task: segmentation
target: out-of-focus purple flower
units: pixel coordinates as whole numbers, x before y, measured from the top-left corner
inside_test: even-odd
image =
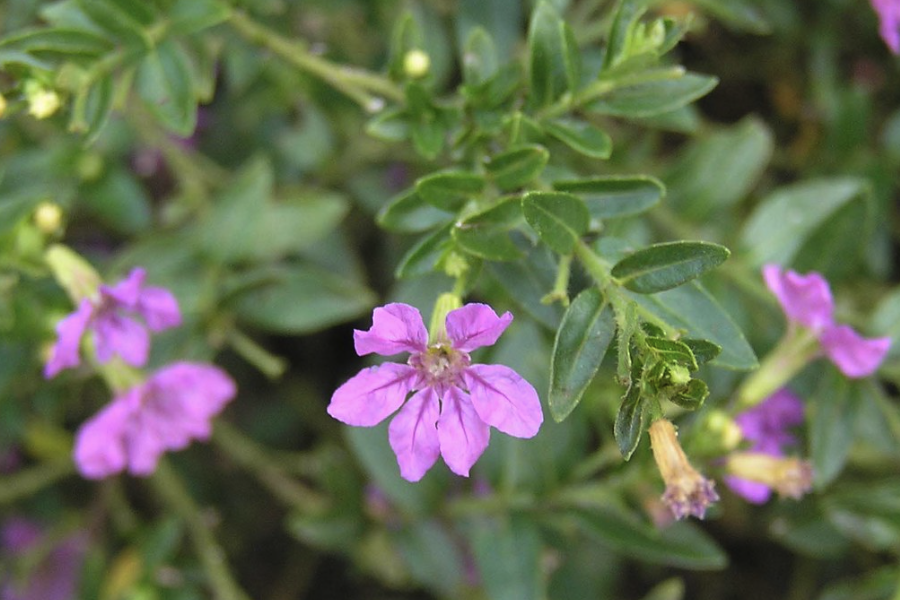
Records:
[[[211,365],[182,362],[170,365],[158,371],[147,380],[120,395],[83,425],[76,435],[74,454],[75,463],[83,476],[92,479],[100,479],[127,469],[132,475],[145,476],[153,473],[160,457],[166,451],[183,449],[193,440],[207,440],[211,432],[211,421],[236,394],[236,386],[232,379],[222,370]]]
[[[763,267],[763,276],[767,285],[778,300],[789,321],[807,328],[815,334],[825,355],[848,377],[859,378],[872,374],[880,365],[887,353],[891,343],[890,338],[863,338],[849,326],[836,324],[833,319],[834,305],[828,283],[820,274],[813,272],[803,276],[791,270],[783,272],[778,265],[770,264]]]
[[[702,519],[708,506],[720,498],[714,488],[714,482],[705,478],[691,465],[677,438],[677,434],[674,425],[666,419],[656,419],[648,429],[654,460],[667,487],[661,499],[669,508],[677,520],[691,515]]]
[[[882,38],[886,44],[894,54],[900,54],[900,0],[871,0],[872,5],[879,17],[880,23],[879,31]]]
[[[788,430],[804,422],[804,409],[803,402],[787,389],[781,389],[756,406],[737,415],[734,420],[740,428],[744,439],[751,443],[747,450],[752,453],[762,454],[774,457],[784,457],[786,448],[796,443],[796,439]],[[733,475],[728,475],[723,478],[727,486],[751,503],[762,504],[768,501],[771,495],[771,487],[764,483],[741,478]]]
[[[82,563],[87,547],[87,541],[84,533],[76,533],[63,539],[52,548],[41,561],[34,565],[33,569],[22,577],[11,576],[7,573],[0,573],[5,578],[0,584],[0,600],[75,600]],[[1,553],[10,559],[21,558],[44,540],[44,533],[38,524],[26,519],[14,517],[4,523],[0,536]],[[0,562],[12,562],[8,560]]]
[[[355,349],[358,355],[373,353],[388,356],[403,352],[411,353],[407,364],[387,363],[362,370],[334,392],[328,410],[333,417],[349,425],[369,427],[377,424],[399,409],[389,428],[389,441],[396,455],[402,476],[409,481],[419,481],[440,456],[454,473],[465,477],[488,445],[490,426],[515,437],[530,438],[537,433],[543,420],[539,398],[534,388],[511,368],[501,365],[472,365],[469,352],[477,348],[494,344],[513,318],[509,311],[500,317],[486,304],[469,304],[448,313],[445,320],[446,339],[429,340],[420,312],[407,304],[395,303],[374,309],[371,330],[354,332]],[[407,394],[414,392],[407,402]]]
[[[165,288],[143,286],[146,274],[142,268],[135,268],[126,279],[113,286],[100,285],[97,299],[86,298],[81,301],[75,311],[60,321],[56,327],[58,337],[44,371],[45,377],[50,379],[63,370],[80,365],[80,346],[82,337],[88,330],[93,331],[97,360],[102,363],[106,363],[116,356],[132,366],[143,366],[147,361],[150,343],[148,329],[155,332],[179,325],[182,321],[177,299]],[[142,317],[143,323],[134,319],[133,314]]]

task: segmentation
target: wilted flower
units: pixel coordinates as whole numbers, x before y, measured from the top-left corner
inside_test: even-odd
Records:
[[[44,371],[45,378],[51,378],[64,369],[77,366],[80,362],[80,346],[82,337],[87,330],[93,330],[97,361],[105,363],[117,356],[132,366],[143,366],[147,360],[150,346],[148,328],[155,332],[179,325],[182,320],[176,298],[165,288],[144,286],[145,270],[136,267],[126,279],[113,286],[100,285],[96,298],[84,298],[73,313],[61,320],[56,327],[58,337]],[[132,318],[129,314],[138,315],[143,319],[144,324]]]
[[[763,267],[763,276],[768,287],[777,298],[789,321],[805,327],[818,339],[821,350],[847,377],[856,378],[868,376],[878,368],[888,351],[891,341],[888,337],[867,339],[862,337],[849,326],[836,324],[833,319],[834,306],[829,285],[821,275],[814,272],[803,276],[791,270],[783,272],[778,265],[770,264]]]
[[[13,517],[6,521],[0,531],[0,565],[10,563],[9,559],[20,558],[32,567],[19,578],[0,571],[0,600],[73,600],[76,596],[79,576],[87,546],[87,541],[83,533],[76,533],[67,537],[56,543],[47,551],[39,547],[46,541],[45,533],[39,525],[30,520],[19,517]],[[45,552],[39,561],[34,561],[29,554],[33,552]]]
[[[674,425],[666,419],[658,419],[652,423],[648,431],[650,436],[653,455],[666,486],[662,499],[677,519],[692,515],[702,519],[709,504],[720,499],[714,489],[714,482],[705,478],[692,466],[678,441]]]
[[[501,365],[472,365],[469,353],[477,348],[494,344],[513,318],[509,312],[500,317],[486,304],[468,304],[447,313],[443,331],[428,344],[428,335],[418,309],[405,304],[395,303],[374,309],[371,330],[354,332],[355,349],[358,355],[373,353],[388,356],[403,352],[411,354],[406,364],[388,363],[362,370],[334,392],[328,410],[333,417],[349,425],[369,427],[377,424],[399,409],[389,428],[389,441],[397,457],[402,477],[410,481],[419,481],[441,455],[453,473],[465,476],[489,444],[490,425],[514,437],[529,438],[537,433],[543,419],[539,398],[534,388],[511,368]]]
[[[749,454],[758,455],[765,455],[776,458],[784,457],[785,448],[796,443],[796,438],[787,430],[802,423],[804,419],[803,402],[787,389],[781,389],[756,406],[737,415],[734,420],[740,428],[743,438],[751,443],[747,449]],[[725,483],[736,493],[752,503],[761,504],[769,500],[771,493],[771,488],[780,489],[789,484],[779,480],[774,483],[770,480],[777,470],[782,473],[782,478],[791,474],[791,469],[773,469],[771,474],[760,477],[755,471],[751,471],[752,478],[744,478],[737,476],[739,472],[766,465],[766,460],[739,459],[734,461],[728,460],[726,466],[731,474],[724,478]],[[738,453],[739,457],[748,453]]]
[[[886,44],[894,54],[900,54],[900,3],[896,0],[871,0],[872,5],[879,17],[880,23],[879,31],[882,38]]]
[[[236,387],[232,379],[222,370],[211,365],[182,362],[170,365],[158,371],[147,380],[121,394],[83,425],[76,435],[74,457],[78,470],[87,478],[100,479],[127,469],[132,475],[145,476],[153,473],[160,457],[166,451],[184,449],[193,439],[206,440],[211,432],[211,421],[235,395]]]
[[[730,455],[726,461],[726,469],[734,476],[726,483],[738,493],[749,501],[755,503],[764,503],[769,497],[769,488],[773,489],[782,496],[798,499],[812,487],[813,470],[810,462],[794,457],[785,457],[756,452],[738,452]],[[765,488],[764,500],[762,494],[749,488],[748,483],[756,483]],[[735,477],[741,482],[737,487],[733,486]]]

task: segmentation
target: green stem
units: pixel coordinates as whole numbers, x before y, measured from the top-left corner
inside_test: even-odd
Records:
[[[164,459],[160,463],[151,481],[159,497],[185,522],[190,536],[213,590],[215,600],[250,600],[249,596],[240,588],[229,569],[224,551],[212,534],[199,509],[185,487],[183,482]]]
[[[228,423],[219,420],[214,429],[213,442],[236,463],[255,475],[273,495],[286,505],[305,513],[318,512],[324,509],[327,505],[326,499],[286,474],[285,471],[269,451]]]
[[[287,369],[287,360],[273,354],[261,346],[238,329],[231,329],[227,339],[229,344],[234,351],[255,367],[267,377],[272,380],[280,378]]]
[[[0,488],[0,505],[8,504],[30,496],[44,488],[75,472],[74,464],[70,458],[66,457],[65,459],[56,460],[45,462],[13,474],[3,476],[3,482]]]
[[[237,32],[251,42],[266,48],[303,71],[319,78],[360,104],[366,111],[375,112],[381,108],[383,101],[379,96],[400,102],[405,99],[402,89],[386,78],[364,70],[337,64],[312,54],[305,44],[284,37],[267,27],[254,21],[242,12],[236,10],[231,14],[230,22]]]
[[[813,332],[805,328],[790,326],[781,341],[766,357],[762,362],[759,369],[744,379],[736,393],[736,410],[744,410],[760,403],[784,385],[820,353],[818,342]]]
[[[558,301],[565,307],[569,306],[568,288],[571,271],[572,255],[565,255],[560,257],[555,283],[552,291],[541,299],[542,304],[550,304]]]

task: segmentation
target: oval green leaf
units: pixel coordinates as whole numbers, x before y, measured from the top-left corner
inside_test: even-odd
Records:
[[[546,165],[549,159],[549,152],[540,145],[526,145],[505,152],[493,157],[486,165],[487,172],[497,187],[503,190],[511,190],[521,187],[536,178]]]
[[[675,77],[620,87],[606,94],[601,98],[589,104],[586,108],[592,112],[622,117],[649,117],[673,111],[705,95],[713,89],[718,82],[717,77],[688,73]]]
[[[525,195],[522,200],[522,211],[526,220],[545,244],[557,253],[567,255],[572,253],[575,245],[588,228],[590,216],[584,202],[576,196],[562,192],[532,192]]]
[[[481,193],[484,187],[484,178],[478,174],[460,171],[431,174],[416,181],[416,191],[426,202],[439,209],[450,212],[458,212],[470,198]]]
[[[605,132],[589,123],[574,119],[557,119],[543,123],[544,128],[548,133],[574,150],[589,157],[601,159],[607,159],[612,153],[612,139]]]
[[[399,195],[393,199],[378,212],[377,220],[378,224],[386,229],[399,232],[419,232],[428,230],[453,218],[452,214],[438,209],[428,203],[413,189]]]
[[[645,403],[641,396],[641,385],[633,376],[631,383],[623,398],[616,416],[614,427],[614,435],[621,454],[625,460],[629,460],[638,445],[644,429],[646,418]]]
[[[583,199],[592,218],[601,219],[627,217],[643,213],[659,203],[666,192],[664,185],[657,179],[649,176],[607,176],[578,180],[557,181],[553,184],[555,189],[576,194]]]
[[[645,294],[655,293],[676,287],[696,278],[724,262],[730,254],[729,249],[716,244],[705,242],[673,242],[653,245],[638,251],[624,258],[612,268],[611,273],[621,285],[634,292]]]
[[[591,287],[580,293],[571,304],[565,314],[557,332],[551,359],[550,372],[549,408],[552,416],[558,422],[564,420],[579,403],[585,390],[593,379],[603,360],[616,329],[612,309],[605,302],[599,288]]]

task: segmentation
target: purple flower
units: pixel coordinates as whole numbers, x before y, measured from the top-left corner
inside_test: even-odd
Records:
[[[60,321],[56,327],[58,337],[44,371],[45,378],[51,378],[64,369],[80,365],[80,341],[87,330],[93,330],[97,361],[104,364],[116,356],[132,366],[143,366],[147,360],[150,346],[148,328],[155,332],[179,325],[181,317],[177,301],[170,291],[163,288],[143,286],[146,272],[140,268],[135,268],[126,279],[113,286],[100,285],[97,299],[84,298],[74,312]],[[128,315],[134,313],[143,319],[143,324]]]
[[[74,454],[76,465],[83,476],[92,479],[100,479],[127,469],[132,475],[145,476],[152,474],[160,457],[165,451],[184,449],[193,439],[206,440],[211,432],[211,421],[235,395],[236,387],[231,378],[222,370],[211,365],[182,362],[173,364],[158,371],[146,381],[122,393],[81,427],[76,436]]]
[[[500,317],[486,304],[469,304],[448,313],[445,320],[446,338],[428,342],[428,335],[419,311],[407,304],[395,303],[374,309],[371,330],[354,332],[355,350],[360,356],[371,353],[387,356],[403,352],[411,354],[406,364],[388,363],[362,370],[334,392],[327,411],[331,416],[349,425],[368,427],[376,425],[400,408],[389,427],[389,441],[396,455],[402,476],[409,481],[419,481],[440,456],[454,473],[465,477],[488,445],[490,426],[515,437],[530,438],[537,434],[543,419],[539,398],[534,388],[511,368],[501,365],[472,365],[469,353],[477,348],[494,344],[513,318],[509,311]]]
[[[31,566],[24,578],[12,577],[0,582],[0,600],[75,600],[80,571],[87,548],[87,541],[84,533],[76,533],[65,538],[48,550],[40,561],[35,562],[29,553],[42,551],[40,545],[45,537],[41,528],[35,523],[27,519],[15,517],[5,522],[0,533],[0,559],[21,557],[26,564]],[[8,560],[0,560],[0,564],[8,563]]]
[[[894,54],[900,54],[900,0],[871,0],[872,5],[879,17],[880,23],[880,35],[886,44]]]
[[[770,264],[763,267],[763,274],[766,284],[778,300],[789,322],[801,324],[815,334],[825,355],[848,377],[859,378],[872,374],[879,366],[888,352],[891,342],[889,337],[868,339],[861,336],[849,326],[835,324],[833,318],[834,305],[828,283],[820,274],[813,272],[806,275],[801,275],[791,270],[783,272],[778,265]]]
[[[797,439],[787,430],[804,422],[804,407],[802,401],[787,389],[781,389],[756,406],[737,415],[734,420],[740,428],[744,439],[750,442],[749,452],[783,458],[785,447],[795,444]],[[771,487],[764,483],[730,475],[723,477],[727,486],[751,503],[762,504],[768,501],[771,495]]]
[[[675,518],[679,520],[691,515],[701,519],[705,516],[706,509],[710,504],[719,500],[713,481],[707,479],[692,466],[678,440],[674,425],[667,419],[661,418],[654,421],[648,429],[654,459],[666,486],[665,491],[661,499],[669,508]]]

